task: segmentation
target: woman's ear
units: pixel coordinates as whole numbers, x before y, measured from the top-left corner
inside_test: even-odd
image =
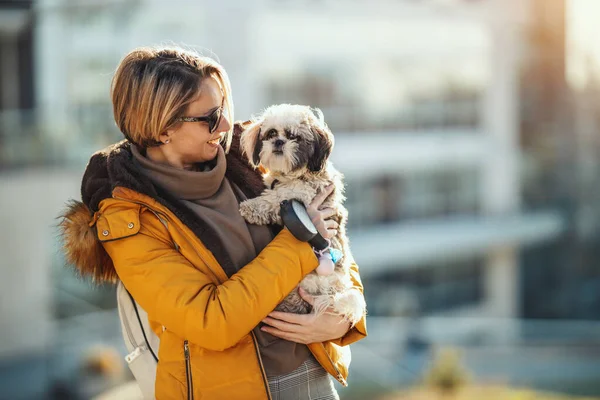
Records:
[[[240,143],[243,155],[244,153],[248,160],[253,167],[258,167],[260,163],[260,153],[262,149],[262,142],[263,141],[259,140],[260,135],[261,125],[260,121],[254,123],[241,133]]]
[[[311,130],[313,133],[313,154],[308,163],[308,169],[313,172],[318,172],[323,170],[332,151],[334,142],[333,135],[326,126],[319,126],[316,124],[311,125]]]
[[[163,144],[167,144],[170,143],[171,139],[171,136],[169,132],[167,131],[168,132],[164,132],[159,135],[159,141],[163,143]]]

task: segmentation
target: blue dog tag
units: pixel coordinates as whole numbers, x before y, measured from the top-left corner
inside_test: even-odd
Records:
[[[336,264],[343,256],[342,252],[340,250],[332,248],[329,249],[329,250],[333,263]]]

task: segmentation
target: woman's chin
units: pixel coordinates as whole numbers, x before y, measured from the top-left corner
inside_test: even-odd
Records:
[[[215,146],[211,145],[208,145],[208,147],[205,152],[205,157],[207,161],[210,161],[216,158],[218,154],[220,145]]]
[[[220,144],[216,144],[216,145],[208,143],[205,146],[205,150],[206,154],[209,154],[215,156],[217,155]]]

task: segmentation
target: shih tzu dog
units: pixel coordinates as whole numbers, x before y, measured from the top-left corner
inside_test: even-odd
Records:
[[[354,324],[360,320],[366,311],[366,305],[362,294],[354,288],[350,276],[351,255],[346,234],[347,211],[343,205],[344,198],[342,176],[328,160],[334,144],[333,135],[325,123],[321,111],[298,105],[281,104],[268,107],[241,135],[241,148],[255,168],[261,167],[265,171],[263,178],[266,188],[260,196],[240,203],[240,213],[249,223],[261,225],[274,223],[281,224],[280,211],[280,203],[284,200],[298,199],[307,207],[317,194],[333,182],[334,190],[321,206],[335,209],[335,215],[331,218],[339,224],[337,235],[330,239],[330,248],[341,251],[341,257],[334,261],[333,271],[325,273],[314,271],[309,274],[298,285],[315,298],[314,312],[319,313],[331,308],[334,312],[344,316]],[[302,299],[296,289],[289,294],[276,310],[304,314],[311,312],[311,306]]]

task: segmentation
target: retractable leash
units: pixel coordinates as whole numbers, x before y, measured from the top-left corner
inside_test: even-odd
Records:
[[[325,276],[333,273],[336,262],[341,258],[342,254],[340,250],[331,248],[330,241],[321,236],[312,222],[303,203],[295,199],[290,200],[285,200],[280,203],[280,213],[284,226],[300,241],[308,242],[318,256],[319,261],[319,265],[316,270],[317,274]]]
[[[320,263],[316,270],[319,275],[327,275],[332,274],[335,263],[341,258],[342,253],[337,249],[331,249],[329,241],[321,236],[318,232],[307,213],[305,206],[299,201],[295,199],[291,200],[285,200],[280,203],[280,215],[284,225],[298,240],[309,243],[312,247],[316,254],[318,254]],[[409,373],[413,377],[418,377],[420,373],[409,368],[401,362],[396,364]]]

